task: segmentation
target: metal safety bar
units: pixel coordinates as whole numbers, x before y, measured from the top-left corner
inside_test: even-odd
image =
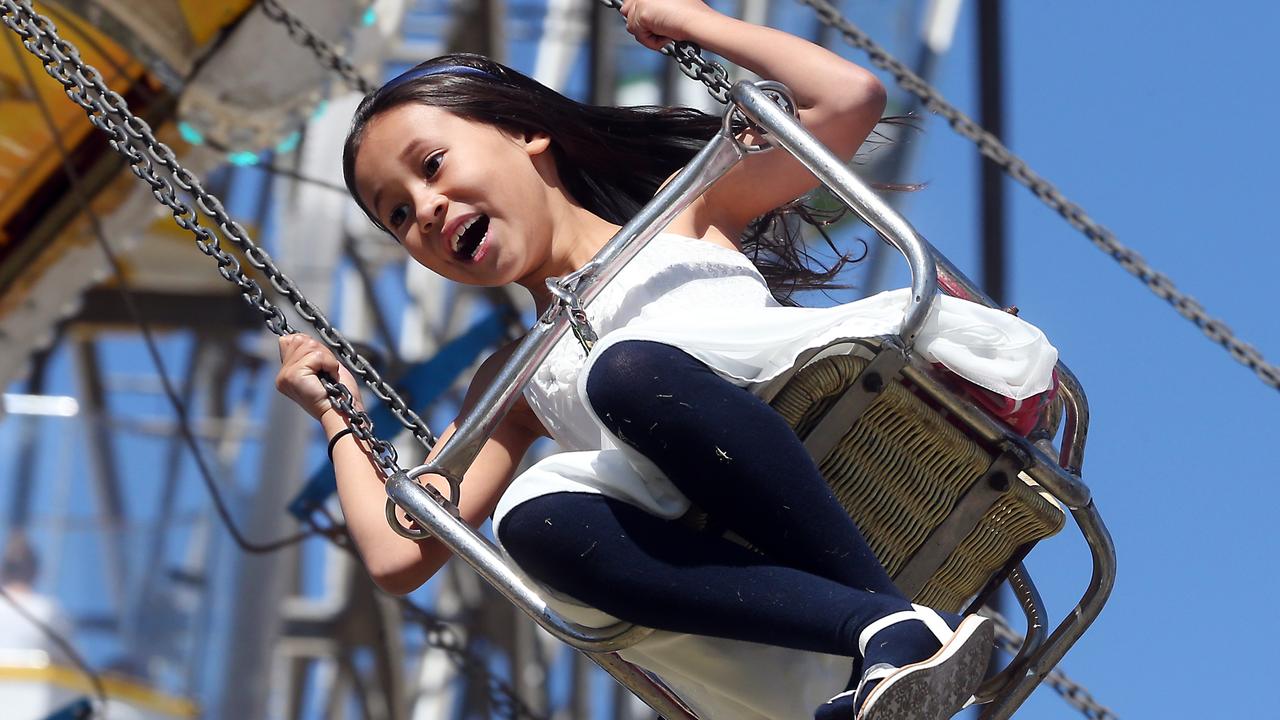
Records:
[[[823,145],[791,115],[785,112],[763,92],[749,82],[737,82],[731,90],[731,99],[749,120],[767,133],[766,137],[792,154],[837,197],[898,250],[906,259],[911,271],[911,296],[899,334],[909,352],[929,313],[937,294],[936,250],[897,212],[849,169],[844,162]]]
[[[1077,378],[1061,360],[1056,367],[1064,403],[1065,422],[1062,448],[1058,458],[1051,458],[1039,447],[1027,442],[1020,445],[1034,461],[1026,473],[1069,509],[1091,552],[1094,571],[1080,601],[1043,643],[1029,650],[1019,663],[1025,663],[1025,672],[983,710],[983,720],[1002,720],[1011,716],[1098,616],[1114,585],[1117,565],[1113,541],[1092,501],[1090,489],[1079,478],[1087,432],[1089,415],[1085,393]],[[947,287],[960,290],[968,299],[996,309],[998,305],[916,232],[896,212],[878,200],[863,207],[840,184],[827,181],[838,170],[848,172],[830,153],[814,152],[825,148],[747,83],[739,83],[733,87],[732,98],[753,123],[800,160],[867,223],[906,256],[912,268],[912,302],[918,302],[922,292],[930,292],[934,286],[924,286],[916,270],[915,254],[922,252],[937,266],[937,277]],[[927,378],[925,373],[909,365],[902,370],[904,376],[926,390],[938,402],[991,440],[1008,437],[1009,433],[986,413]],[[905,324],[901,335],[909,348],[914,336]],[[910,312],[928,313],[928,302],[911,307]]]
[[[458,427],[424,471],[443,476],[451,485],[451,501],[456,504],[461,480],[484,444],[513,405],[537,369],[569,327],[569,318],[562,304],[555,304],[542,315],[518,346],[471,412],[460,419]],[[702,151],[602,248],[584,270],[576,287],[576,293],[584,304],[589,303],[610,279],[678,214],[688,207],[717,180],[736,164],[747,152],[729,132],[721,130]]]
[[[390,502],[400,507],[430,535],[439,539],[537,623],[558,639],[583,652],[667,720],[697,720],[685,707],[642,672],[611,653],[633,644],[652,631],[621,622],[604,628],[590,628],[570,622],[554,611],[505,561],[493,545],[455,516],[436,496],[413,479],[425,474],[441,474],[450,484],[455,504],[462,478],[487,439],[518,398],[542,361],[570,328],[567,307],[558,304],[542,315],[513,353],[472,411],[460,420],[458,428],[442,446],[432,462],[391,478],[385,485]],[[592,272],[583,273],[574,290],[586,305],[611,278],[677,215],[684,210],[749,152],[729,131],[727,125],[702,151],[602,248],[591,262]],[[392,527],[411,536],[393,518]]]
[[[536,369],[570,328],[569,303],[556,303],[539,318],[472,411],[460,419],[459,427],[430,462],[385,483],[390,502],[402,508],[423,530],[406,530],[388,513],[396,530],[415,539],[435,536],[555,637],[583,651],[662,716],[671,720],[697,720],[677,699],[647,676],[612,653],[645,638],[648,630],[621,623],[598,629],[576,625],[558,614],[509,566],[493,546],[455,515],[462,478],[483,445],[523,391]],[[762,88],[741,81],[734,86],[722,131],[572,278],[572,284],[553,278],[547,281],[559,297],[569,292],[586,307],[612,277],[674,218],[750,152],[760,149],[746,146],[731,133],[730,120],[738,112],[761,131],[766,141],[790,152],[841,200],[904,255],[911,269],[911,294],[900,336],[908,352],[930,312],[940,280],[969,294],[969,299],[996,307],[984,294],[800,124],[798,120]],[[1078,474],[1087,430],[1088,412],[1082,388],[1065,365],[1058,366],[1067,415],[1061,457],[1052,459],[1043,449],[1028,442],[1021,446],[1034,461],[1026,472],[1070,509],[1094,556],[1094,576],[1082,600],[1044,643],[1028,652],[1026,674],[984,711],[984,717],[1000,719],[1010,716],[1096,617],[1111,590],[1115,574],[1114,546]],[[1007,437],[1007,431],[974,405],[954,395],[909,364],[902,372],[982,435]],[[413,480],[426,474],[442,475],[450,484],[450,499]],[[777,84],[761,83],[770,90]]]

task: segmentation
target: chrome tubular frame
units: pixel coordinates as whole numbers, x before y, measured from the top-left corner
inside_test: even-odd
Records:
[[[931,309],[937,293],[936,252],[915,229],[848,168],[845,163],[824,146],[793,117],[751,83],[739,82],[731,90],[731,99],[749,120],[767,133],[766,138],[789,152],[798,160],[837,197],[898,250],[906,259],[910,267],[912,294],[899,335],[910,350]]]
[[[933,304],[939,283],[960,288],[972,300],[994,307],[993,303],[793,117],[765,92],[777,84],[737,82],[723,130],[573,277],[574,286],[558,279],[552,290],[568,291],[587,306],[609,280],[675,217],[751,151],[729,132],[729,117],[738,111],[764,133],[765,140],[790,152],[847,205],[904,255],[912,271],[912,295],[905,311],[901,337],[909,351]],[[667,720],[697,720],[668,690],[614,653],[643,639],[651,631],[621,623],[601,629],[572,624],[547,606],[537,593],[507,564],[493,545],[457,517],[449,503],[412,479],[428,473],[446,477],[455,493],[483,444],[515,402],[542,361],[570,327],[566,303],[560,303],[539,318],[472,411],[460,420],[458,430],[445,442],[432,462],[391,478],[385,486],[390,499],[555,637],[584,652]],[[1026,668],[988,707],[983,717],[1002,719],[1010,716],[1095,618],[1108,597],[1115,577],[1115,548],[1078,474],[1088,425],[1088,409],[1082,388],[1065,364],[1057,367],[1066,409],[1063,447],[1057,459],[1029,441],[1021,446],[1034,461],[1027,473],[1070,509],[1094,556],[1094,577],[1079,604],[1045,641],[1020,653],[1019,660]],[[969,401],[958,398],[909,365],[902,372],[947,409],[962,418],[983,435],[1006,437],[1007,431]]]
[[[1017,661],[1026,670],[1011,681],[983,711],[984,720],[1004,720],[1012,715],[1096,618],[1112,591],[1117,570],[1114,543],[1091,499],[1090,489],[1079,478],[1089,417],[1086,396],[1077,378],[1062,361],[1056,367],[1065,407],[1065,426],[1060,456],[1054,459],[1030,442],[1020,444],[1034,462],[1026,472],[1048,492],[1068,507],[1091,551],[1094,573],[1080,601],[1044,642],[1020,655]],[[1000,307],[887,206],[877,201],[864,208],[837,183],[830,182],[843,168],[823,147],[793,119],[778,110],[762,93],[744,82],[736,84],[731,95],[743,112],[778,144],[794,154],[839,197],[906,257],[913,270],[913,301],[934,287],[921,284],[915,260],[921,246],[931,265],[936,262],[938,279],[947,287],[960,290],[964,298],[994,308]],[[990,439],[1006,437],[1009,432],[976,406],[926,378],[925,374],[909,365],[902,372],[943,406]],[[902,337],[909,347],[914,336],[905,324]],[[928,312],[926,307],[912,307],[911,311]]]

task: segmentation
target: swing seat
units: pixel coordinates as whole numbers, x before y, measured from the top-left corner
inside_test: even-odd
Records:
[[[1065,524],[1065,515],[1058,503],[1008,460],[1008,454],[998,444],[984,443],[899,378],[886,379],[870,366],[878,353],[895,353],[895,348],[872,340],[825,347],[771,393],[771,403],[814,453],[813,431],[826,421],[841,430],[813,456],[840,503],[853,518],[887,571],[915,602],[958,613],[966,602],[1008,571],[1037,541],[1057,533]],[[851,389],[867,396],[839,418],[827,417]],[[946,372],[930,367],[919,369],[954,388]],[[1025,414],[1025,407],[1041,408],[1044,398],[1032,398],[1010,411]],[[1009,414],[995,416],[1008,424]],[[1025,427],[1025,418],[1014,422]]]

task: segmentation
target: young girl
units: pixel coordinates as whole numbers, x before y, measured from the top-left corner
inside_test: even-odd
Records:
[[[660,630],[622,655],[661,677],[703,718],[798,719],[819,716],[877,719],[948,718],[970,698],[984,671],[993,636],[986,620],[943,615],[912,604],[899,592],[831,493],[793,431],[751,391],[789,367],[802,350],[839,338],[896,333],[907,298],[901,290],[832,309],[782,307],[790,290],[819,284],[831,276],[804,268],[798,248],[770,232],[775,211],[817,186],[812,176],[784,151],[753,154],[721,179],[627,265],[586,310],[601,338],[588,357],[570,335],[557,345],[519,402],[486,443],[462,483],[460,514],[475,527],[493,514],[498,542],[555,607],[574,621],[598,626],[622,619]],[[456,55],[430,60],[384,85],[358,108],[343,156],[348,188],[372,221],[394,236],[415,260],[447,278],[481,287],[520,283],[543,311],[552,303],[543,281],[581,267],[720,128],[720,118],[685,109],[589,107],[573,102],[510,69],[476,56]],[[792,89],[805,127],[842,158],[851,158],[881,117],[885,91],[871,74],[807,41],[718,14],[697,0],[628,0],[622,7],[629,31],[648,48],[686,39]],[[1004,313],[942,297],[915,348],[922,355],[1010,397],[1024,398],[1046,389],[1056,353],[1037,330]],[[442,566],[449,552],[434,540],[414,543],[392,532],[383,516],[385,494],[364,448],[349,434],[332,446],[341,503],[352,535],[375,582],[392,593],[412,592]],[[297,334],[282,339],[278,387],[320,421],[330,439],[345,426],[314,376],[322,371],[355,388],[354,379],[319,342]],[[760,552],[679,523],[692,502]],[[508,345],[481,364],[464,402],[463,413],[474,405],[514,347]],[[513,479],[517,465],[534,440],[545,434],[566,449]]]

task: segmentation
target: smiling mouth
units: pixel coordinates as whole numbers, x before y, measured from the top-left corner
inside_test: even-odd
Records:
[[[483,214],[470,219],[453,239],[451,246],[454,253],[458,258],[467,261],[474,261],[487,236],[490,220],[488,216]]]

